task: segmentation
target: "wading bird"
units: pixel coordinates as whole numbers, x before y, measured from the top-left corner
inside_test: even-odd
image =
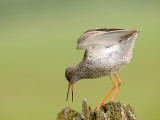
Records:
[[[132,57],[132,53],[135,41],[136,38],[139,32],[138,30],[122,29],[117,29],[113,28],[109,29],[105,28],[101,28],[97,29],[92,29],[87,31],[80,36],[77,41],[77,49],[81,49],[85,50],[85,52],[84,57],[80,63],[74,66],[68,67],[65,71],[65,76],[69,83],[68,87],[67,98],[68,99],[69,90],[71,85],[72,91],[72,102],[73,100],[73,94],[74,84],[79,80],[87,78],[93,79],[91,78],[96,78],[104,76],[109,76],[113,84],[113,87],[100,103],[96,106],[94,110],[102,105],[106,99],[112,92],[115,88],[117,88],[116,89],[110,101],[114,101],[113,100],[121,84],[121,80],[118,77],[115,72],[121,68],[126,64],[129,63]],[[118,87],[112,78],[111,76],[113,73],[119,83]]]

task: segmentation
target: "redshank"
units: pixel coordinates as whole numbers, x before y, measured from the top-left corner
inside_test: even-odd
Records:
[[[117,29],[113,28],[109,29],[105,28],[100,28],[96,29],[92,29],[87,31],[80,36],[77,41],[77,49],[81,49],[85,50],[85,53],[83,58],[81,62],[74,66],[68,67],[65,71],[65,76],[69,83],[68,88],[67,96],[66,101],[68,98],[69,90],[71,85],[72,91],[72,103],[73,101],[73,94],[74,84],[79,80],[87,78],[96,78],[104,76],[109,76],[113,84],[113,87],[100,103],[96,106],[94,110],[99,108],[104,102],[106,99],[112,92],[115,88],[115,91],[110,101],[113,101],[118,90],[121,84],[121,80],[118,77],[115,72],[121,68],[126,64],[129,63],[132,57],[132,53],[135,41],[136,38],[139,32],[138,30],[122,29]],[[118,87],[112,78],[111,76],[113,73],[114,75],[118,81]]]

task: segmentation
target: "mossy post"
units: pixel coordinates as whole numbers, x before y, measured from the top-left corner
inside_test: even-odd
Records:
[[[100,109],[93,112],[90,106],[87,105],[87,103],[86,99],[84,99],[82,105],[82,111],[81,113],[74,110],[69,107],[62,109],[62,111],[57,114],[57,116],[56,120],[136,120],[136,115],[134,111],[134,108],[130,105],[126,105],[119,102],[115,103],[116,102],[112,102],[106,103],[106,105],[101,106]]]

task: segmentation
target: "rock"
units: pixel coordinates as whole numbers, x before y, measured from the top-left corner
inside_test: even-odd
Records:
[[[101,106],[100,109],[93,112],[90,106],[87,105],[87,103],[86,99],[84,99],[82,105],[82,113],[78,112],[74,110],[69,107],[64,108],[62,111],[57,114],[57,116],[56,120],[136,120],[136,115],[134,111],[134,109],[131,105],[127,105],[120,103],[122,102],[116,102],[118,103],[112,102],[106,103],[106,105]]]

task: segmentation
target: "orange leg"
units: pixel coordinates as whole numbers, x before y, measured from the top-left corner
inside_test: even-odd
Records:
[[[105,97],[93,110],[93,112],[96,108],[99,109],[99,108],[104,102],[107,98],[112,92],[116,87],[116,84],[110,75],[110,78],[113,84],[113,87]]]
[[[117,79],[119,83],[117,88],[116,89],[110,101],[114,101],[112,100],[114,99],[117,92],[122,82],[121,81],[115,73],[114,74],[114,75]]]

